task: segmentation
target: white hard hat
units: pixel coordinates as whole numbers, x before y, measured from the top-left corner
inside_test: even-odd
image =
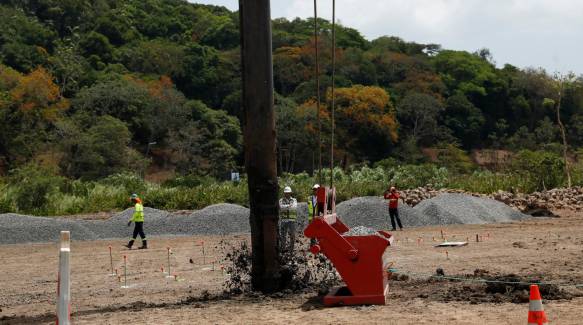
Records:
[[[315,184],[312,189],[316,189],[320,188],[320,185],[319,184]]]
[[[284,188],[284,193],[292,193],[292,191],[291,187],[287,186]]]

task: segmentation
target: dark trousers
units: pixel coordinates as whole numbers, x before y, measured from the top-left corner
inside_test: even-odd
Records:
[[[403,227],[401,223],[401,221],[399,217],[398,208],[389,208],[389,213],[391,221],[392,229],[395,230],[396,230],[396,226],[395,221],[395,218],[397,222],[400,229],[404,228]]]
[[[135,224],[134,230],[133,232],[132,241],[136,240],[137,236],[139,235],[143,242],[144,241],[146,240],[146,236],[143,229],[143,222],[134,222]]]

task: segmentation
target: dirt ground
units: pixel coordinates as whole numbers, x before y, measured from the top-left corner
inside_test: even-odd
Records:
[[[354,324],[358,323],[409,324],[526,324],[528,305],[520,296],[486,292],[486,285],[480,282],[433,280],[428,279],[440,267],[447,276],[466,277],[470,280],[514,274],[526,280],[541,280],[568,284],[550,300],[543,296],[545,311],[552,324],[581,324],[583,315],[583,287],[574,286],[583,282],[583,213],[560,211],[561,218],[530,220],[508,224],[449,226],[443,228],[447,239],[453,241],[470,239],[469,246],[455,248],[441,249],[432,246],[441,240],[441,227],[416,228],[394,233],[398,241],[389,250],[389,257],[397,271],[399,281],[392,281],[388,304],[384,306],[370,306],[323,308],[316,291],[279,297],[249,296],[213,298],[222,291],[227,275],[220,269],[224,255],[219,246],[220,241],[235,243],[249,240],[247,235],[203,237],[151,238],[148,251],[122,250],[123,240],[72,242],[72,319],[75,324],[158,324],[229,323],[242,324],[275,323]],[[56,244],[0,245],[0,324],[51,324],[55,321],[58,252]],[[119,274],[123,274],[123,254],[127,255],[127,288],[123,288],[123,277],[111,276],[109,246],[113,246],[113,263]],[[160,268],[168,269],[167,247],[171,247],[170,265],[172,277],[167,278]],[[475,243],[476,233],[483,241]]]

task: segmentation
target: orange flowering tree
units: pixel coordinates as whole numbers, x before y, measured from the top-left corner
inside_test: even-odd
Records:
[[[346,152],[341,158],[344,164],[350,163],[347,159],[351,158],[357,162],[366,161],[375,161],[387,155],[398,139],[398,125],[394,108],[390,100],[390,96],[384,89],[374,86],[355,85],[351,87],[336,89],[335,94],[336,107],[335,112],[336,131],[337,137],[336,143],[341,152]],[[330,106],[333,94],[328,89],[327,96],[328,106]]]

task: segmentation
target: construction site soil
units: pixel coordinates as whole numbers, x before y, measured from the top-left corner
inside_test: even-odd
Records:
[[[249,241],[248,234],[224,234],[171,237],[151,236],[148,250],[122,250],[124,240],[102,240],[72,241],[72,321],[76,324],[157,324],[228,323],[245,324],[268,323],[357,324],[521,324],[526,323],[528,307],[527,282],[543,281],[551,284],[541,286],[545,311],[552,324],[581,324],[583,311],[583,273],[583,213],[566,210],[556,211],[560,218],[531,218],[498,224],[444,225],[417,227],[395,232],[395,245],[388,248],[388,257],[394,268],[387,305],[324,308],[318,295],[325,291],[314,278],[310,284],[270,296],[250,292],[240,284],[226,286],[232,282],[231,261],[246,257],[240,251]],[[58,254],[56,243],[0,245],[0,324],[52,324],[55,320]],[[113,262],[118,274],[123,274],[123,255],[127,255],[127,288],[122,288],[124,277],[110,276],[109,245],[113,246]],[[323,270],[328,268],[308,253],[298,252],[302,259],[295,261]],[[461,247],[433,248],[441,239],[442,230],[446,239],[452,241],[470,241],[469,245]],[[171,247],[169,278],[162,270],[168,271],[168,254],[167,247]],[[309,244],[303,239],[300,249],[306,250]],[[331,285],[333,278],[328,278],[324,284]],[[231,245],[239,255],[228,255],[233,252]]]

